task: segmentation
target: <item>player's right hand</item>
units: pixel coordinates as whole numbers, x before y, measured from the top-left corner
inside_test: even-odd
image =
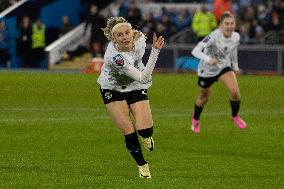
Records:
[[[211,58],[208,63],[211,64],[215,64],[219,63],[219,60],[215,58]]]
[[[164,44],[164,38],[161,36],[157,38],[156,34],[154,32],[153,39],[153,46],[152,44],[153,48],[159,49],[163,49],[162,48]]]

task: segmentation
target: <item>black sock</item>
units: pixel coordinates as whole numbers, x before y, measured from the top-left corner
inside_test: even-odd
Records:
[[[125,136],[125,140],[126,146],[129,151],[139,166],[145,165],[147,163],[144,159],[141,148],[138,138],[138,136],[136,132],[126,135]]]
[[[140,130],[138,130],[138,133],[141,137],[146,138],[151,137],[153,133],[153,127],[149,128]]]
[[[194,119],[199,120],[200,119],[200,115],[203,109],[203,107],[200,107],[195,104],[194,111],[194,117],[193,115]]]
[[[233,117],[237,116],[240,108],[240,101],[236,101],[230,100],[230,103],[232,111],[232,117]]]

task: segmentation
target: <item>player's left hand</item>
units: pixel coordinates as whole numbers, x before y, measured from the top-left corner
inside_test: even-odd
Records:
[[[153,48],[159,49],[163,49],[162,48],[164,44],[164,40],[163,36],[157,37],[155,33],[154,32],[153,39],[153,46],[152,44]]]
[[[236,70],[234,70],[235,74],[238,75],[242,74],[242,70],[240,69]]]

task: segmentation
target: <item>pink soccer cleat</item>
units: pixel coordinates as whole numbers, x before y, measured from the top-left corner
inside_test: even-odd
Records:
[[[247,126],[246,122],[239,117],[241,116],[234,116],[236,117],[232,117],[232,121],[241,129],[245,129]]]
[[[191,128],[194,133],[199,133],[200,131],[200,127],[199,120],[194,119],[193,115],[192,117],[192,124]]]

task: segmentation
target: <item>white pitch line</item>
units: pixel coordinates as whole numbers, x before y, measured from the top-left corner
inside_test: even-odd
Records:
[[[0,122],[44,122],[48,121],[51,122],[72,121],[86,121],[105,120],[110,119],[110,116],[106,115],[98,115],[100,116],[96,116],[80,117],[81,116],[75,117],[56,117],[36,118],[6,118],[0,119]],[[282,115],[284,114],[284,110],[276,110],[274,111],[253,111],[243,112],[239,114],[242,115],[262,115],[260,116],[267,115]],[[190,113],[183,112],[177,113],[179,112],[173,113],[155,113],[154,111],[153,116],[154,118],[173,117],[186,117],[190,116]],[[210,116],[226,116],[230,115],[230,112],[211,112],[209,113],[203,113],[203,115]]]
[[[95,111],[106,111],[106,109],[105,107],[99,108],[47,108],[33,107],[29,108],[21,107],[16,107],[14,108],[0,108],[0,112],[14,111],[21,112],[21,111],[26,112],[30,111],[43,112],[48,112],[67,111],[74,111],[74,112],[78,111],[82,111],[82,112],[86,111],[90,112]],[[167,112],[170,113],[175,112],[172,114],[188,113],[193,111],[190,109],[185,108],[181,109],[177,109],[174,111],[171,110],[173,109],[163,108],[151,108],[152,112],[157,113],[163,113]],[[241,112],[243,111],[239,112],[244,115],[247,114],[282,114],[284,113],[284,109],[274,110],[259,110],[253,109],[255,110],[248,110],[245,112]],[[227,112],[211,112],[205,113],[205,112],[202,114],[213,115],[226,115],[230,112],[229,111]]]
[[[11,111],[37,111],[42,112],[59,111],[101,111],[105,109],[106,108],[26,108],[22,107],[24,108],[18,107],[20,108],[1,108],[0,111],[4,112]]]
[[[87,121],[91,121],[95,119],[96,120],[103,120],[110,119],[110,117],[108,116],[94,116],[90,117],[77,117],[79,118],[71,117],[66,117],[48,118],[12,118],[0,119],[0,122],[37,122],[41,121],[45,122],[48,121],[52,122],[69,121],[74,121],[79,120],[77,121],[82,121],[86,120]]]

